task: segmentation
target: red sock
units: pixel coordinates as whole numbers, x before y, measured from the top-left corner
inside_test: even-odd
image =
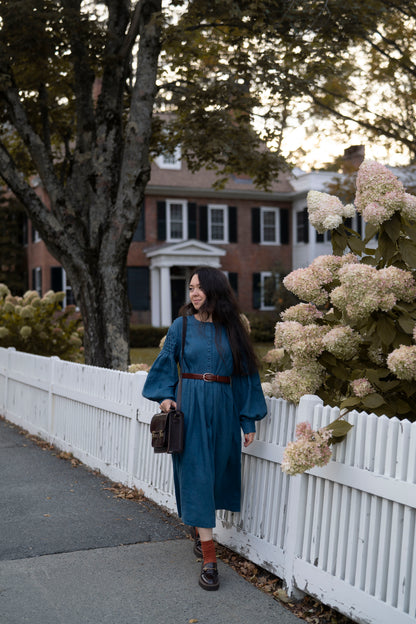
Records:
[[[207,541],[201,541],[201,545],[203,554],[203,560],[204,564],[209,562],[216,563],[217,559],[216,560],[216,555],[215,544],[213,540],[209,540]]]

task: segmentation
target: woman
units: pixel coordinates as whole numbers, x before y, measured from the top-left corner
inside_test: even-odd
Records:
[[[184,453],[173,455],[174,482],[178,513],[185,524],[195,527],[195,554],[201,553],[203,559],[199,585],[205,590],[216,590],[219,586],[213,531],[215,524],[216,509],[225,509],[236,512],[240,511],[241,481],[241,426],[244,436],[244,446],[251,445],[255,436],[255,421],[264,418],[267,410],[257,369],[257,360],[246,329],[242,323],[240,310],[227,278],[220,270],[209,267],[199,267],[192,273],[189,289],[190,302],[181,309],[181,314],[188,317],[182,371],[182,409],[185,419]],[[180,358],[183,317],[178,317],[169,330],[162,350],[149,372],[143,391],[144,397],[159,402],[163,412],[176,407],[176,394],[178,379],[177,364]]]

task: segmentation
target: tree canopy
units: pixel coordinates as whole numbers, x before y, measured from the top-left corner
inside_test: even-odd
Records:
[[[165,5],[159,0],[106,0],[102,2],[74,0],[3,0],[0,6],[0,174],[23,205],[49,249],[66,270],[84,321],[86,362],[99,365],[125,368],[128,360],[128,312],[125,268],[128,250],[140,215],[140,208],[149,177],[151,156],[178,145],[192,171],[202,166],[217,170],[219,185],[232,173],[247,173],[264,189],[287,166],[280,152],[282,134],[300,99],[307,97],[311,103],[310,112],[334,113],[342,120],[346,115],[342,106],[360,105],[361,124],[375,132],[394,137],[405,145],[414,145],[414,136],[404,133],[404,100],[411,116],[413,103],[401,87],[400,75],[410,76],[414,68],[412,43],[404,36],[415,20],[413,2],[317,0],[294,2],[290,0],[176,0]],[[367,59],[373,54],[373,75],[395,92],[395,106],[390,107],[391,121],[385,116],[373,117],[363,92],[363,107],[351,90],[362,66],[351,52],[356,45],[365,50]],[[45,204],[29,182],[37,174],[49,199]],[[377,60],[377,54],[389,59],[390,81]],[[264,141],[274,139],[275,150],[266,150]],[[263,121],[258,131],[255,119]]]

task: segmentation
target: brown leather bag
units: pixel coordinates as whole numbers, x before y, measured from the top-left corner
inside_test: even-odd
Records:
[[[159,412],[152,417],[150,425],[150,430],[152,437],[152,446],[155,453],[161,453],[165,452],[170,454],[183,452],[184,436],[184,415],[180,408],[181,404],[182,384],[182,377],[180,374],[179,378],[177,398],[176,403],[178,407],[167,412]],[[181,356],[181,368],[182,370],[183,355],[186,332],[187,318],[183,317]]]
[[[183,411],[177,410],[172,410],[167,413],[163,412],[154,415],[151,420],[150,429],[152,437],[152,446],[155,453],[181,453],[183,450],[184,416]]]

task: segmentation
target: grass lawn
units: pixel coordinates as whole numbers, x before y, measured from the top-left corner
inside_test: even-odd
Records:
[[[153,363],[160,351],[158,347],[154,348],[135,348],[130,350],[131,363],[145,363],[149,365]],[[261,361],[263,356],[274,346],[270,343],[256,343],[254,346],[260,360]],[[260,374],[263,381],[267,369],[267,365],[261,366]]]

